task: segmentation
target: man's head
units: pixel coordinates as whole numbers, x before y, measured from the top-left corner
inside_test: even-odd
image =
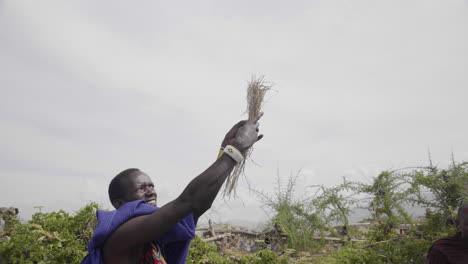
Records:
[[[463,239],[467,239],[468,241],[468,202],[467,204],[463,203],[458,210],[457,219],[456,221],[457,229],[460,232]]]
[[[148,175],[136,168],[130,168],[132,169],[127,169],[121,172],[116,176],[113,179],[109,185],[109,189],[108,191],[110,200],[113,205],[116,209],[128,202],[139,200],[145,200],[149,204],[156,206],[157,199],[157,195],[154,189],[154,185]]]

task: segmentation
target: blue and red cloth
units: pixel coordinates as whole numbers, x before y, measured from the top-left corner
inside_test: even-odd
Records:
[[[167,264],[167,262],[165,261],[159,246],[151,242],[152,243],[147,243],[145,244],[137,262],[137,264]]]
[[[141,200],[136,200],[125,204],[113,211],[105,211],[99,210],[96,212],[98,221],[98,225],[88,246],[88,254],[80,264],[103,264],[102,255],[102,248],[107,238],[122,224],[126,222],[131,218],[143,215],[147,215],[159,209],[159,207],[152,206]],[[190,214],[171,229],[160,237],[155,237],[153,242],[161,247],[164,258],[168,264],[184,264],[187,258],[190,242],[195,236],[195,232],[196,222],[192,213]]]

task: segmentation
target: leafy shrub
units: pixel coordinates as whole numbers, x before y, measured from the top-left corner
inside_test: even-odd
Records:
[[[349,246],[342,248],[333,254],[327,255],[320,259],[317,263],[326,264],[362,264],[373,263],[375,264],[386,263],[379,260],[379,258],[376,253],[371,251],[367,249],[363,249],[359,247],[355,246]]]
[[[291,175],[284,187],[278,174],[275,193],[272,195],[258,191],[256,191],[258,197],[263,205],[272,211],[274,215],[270,221],[270,225],[274,226],[281,232],[287,235],[286,247],[294,249],[298,251],[305,251],[317,249],[323,246],[323,242],[312,239],[315,232],[320,233],[328,229],[325,223],[325,219],[321,214],[322,211],[318,211],[307,199],[300,200],[295,197],[295,193],[296,181],[300,174],[300,170],[295,176]]]
[[[431,198],[421,196],[419,202],[429,207],[433,208],[436,212],[440,212],[446,220],[454,218],[454,212],[464,201],[468,202],[468,188],[466,188],[468,184],[468,162],[464,162],[458,163],[452,160],[452,164],[446,169],[440,169],[432,165],[432,161],[430,166],[416,171],[413,173],[414,183],[418,188],[431,192]]]
[[[348,245],[329,255],[323,257],[318,263],[329,264],[327,263],[346,264],[357,263],[355,264],[366,263],[380,264],[389,263],[408,263],[421,264],[425,263],[424,257],[431,244],[430,242],[424,239],[419,239],[414,237],[400,236],[388,241],[381,241],[376,243],[365,245],[364,243],[360,243]]]
[[[242,255],[220,256],[216,246],[207,243],[202,240],[198,236],[192,240],[190,248],[188,257],[186,263],[190,263],[221,264],[238,264],[236,263],[245,264],[284,264],[288,263],[288,257],[278,258],[273,251],[266,249],[261,250],[257,252],[252,255]]]
[[[237,263],[232,260],[228,258],[224,258],[219,255],[216,246],[207,243],[202,240],[197,236],[192,241],[190,247],[189,254],[186,263],[194,263],[217,264],[226,264]]]
[[[93,203],[84,207],[74,215],[70,215],[62,210],[50,213],[35,213],[29,222],[22,224],[16,219],[8,219],[9,226],[5,233],[12,238],[8,241],[0,241],[0,255],[4,262],[14,264],[28,264],[39,263],[43,264],[70,263],[80,263],[87,253],[86,246],[92,235],[95,224],[95,210],[99,207]]]

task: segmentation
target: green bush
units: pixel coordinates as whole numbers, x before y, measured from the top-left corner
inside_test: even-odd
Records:
[[[288,258],[278,258],[275,253],[267,249],[263,249],[255,253],[251,256],[244,256],[240,259],[238,263],[243,264],[284,264],[288,263]]]
[[[425,263],[424,258],[431,244],[428,240],[405,236],[401,236],[390,240],[366,245],[363,243],[348,245],[329,255],[323,257],[319,263],[328,264],[328,263],[345,264],[349,264],[354,263],[358,264],[371,263],[375,264],[394,263],[408,263],[421,264]]]
[[[269,225],[273,226],[279,231],[287,236],[287,240],[284,246],[300,251],[316,250],[323,246],[323,241],[317,241],[313,239],[314,233],[322,233],[330,230],[326,225],[326,217],[323,216],[323,210],[317,210],[315,204],[310,203],[309,199],[296,199],[295,192],[296,182],[300,174],[300,170],[295,176],[291,175],[287,183],[284,187],[278,174],[277,181],[274,194],[270,194],[259,191],[256,191],[258,197],[263,206],[267,208],[275,214],[270,221]]]
[[[238,264],[236,263],[245,264],[286,264],[288,260],[288,257],[278,258],[277,255],[273,251],[266,249],[261,250],[257,252],[252,255],[241,255],[221,256],[218,252],[217,246],[206,243],[197,236],[191,243],[188,257],[186,263],[193,263],[197,264],[201,263],[208,264]]]
[[[95,204],[89,204],[83,208],[74,215],[70,215],[62,210],[58,212],[48,213],[35,213],[29,222],[22,224],[17,219],[11,218],[7,219],[8,224],[8,228],[5,232],[11,239],[8,241],[0,241],[0,256],[4,262],[14,264],[29,264],[38,263],[42,264],[71,263],[80,263],[87,253],[86,246],[92,235],[95,224],[95,210],[99,207]]]
[[[355,246],[348,246],[342,248],[333,254],[327,255],[320,259],[317,263],[326,264],[366,264],[371,263],[375,264],[386,263],[381,261],[375,252]]]
[[[206,243],[197,236],[193,239],[191,243],[188,257],[186,263],[194,263],[217,264],[228,264],[235,263],[232,259],[226,258],[220,256],[217,251],[217,246]]]

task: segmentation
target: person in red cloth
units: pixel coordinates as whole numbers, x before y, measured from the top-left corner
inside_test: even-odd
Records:
[[[242,161],[244,153],[264,135],[258,135],[259,120],[263,114],[262,113],[252,120],[242,121],[235,125],[226,135],[222,143],[222,151],[215,162],[203,172],[192,180],[178,197],[160,208],[156,207],[157,201],[157,196],[153,183],[148,175],[138,169],[127,169],[118,174],[111,182],[109,186],[109,197],[116,210],[112,211],[97,211],[98,225],[88,246],[88,254],[81,264],[166,264],[181,264],[186,263],[190,241],[195,235],[195,228],[198,218],[209,209],[223,184],[237,163]]]
[[[468,263],[468,204],[463,204],[458,211],[456,223],[457,227],[457,234],[453,236],[448,236],[438,240],[432,245],[428,252],[427,259],[430,264],[441,264],[464,263]]]

